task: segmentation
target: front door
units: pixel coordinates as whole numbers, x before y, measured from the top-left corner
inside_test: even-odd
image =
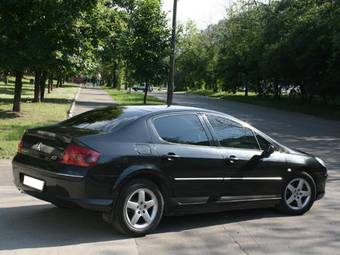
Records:
[[[220,149],[224,159],[225,167],[224,180],[225,184],[223,192],[225,196],[245,197],[254,198],[258,197],[269,198],[273,195],[277,195],[281,193],[281,184],[285,169],[285,159],[283,154],[276,150],[272,155],[263,156],[261,148],[255,133],[251,129],[224,117],[216,115],[207,115],[207,119],[211,125],[214,135],[220,144]]]

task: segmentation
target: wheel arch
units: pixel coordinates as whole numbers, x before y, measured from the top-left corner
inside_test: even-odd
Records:
[[[167,210],[168,199],[170,195],[171,191],[170,182],[168,177],[164,174],[162,170],[152,165],[134,165],[136,166],[131,166],[123,171],[119,176],[113,187],[113,192],[114,196],[118,196],[120,191],[126,184],[135,179],[146,179],[154,183],[158,187],[162,194],[165,202],[165,209]]]
[[[314,172],[315,171],[309,170],[311,169],[304,167],[300,167],[302,168],[298,168],[292,171],[288,179],[296,177],[297,174],[306,174],[312,179],[315,193],[314,196],[315,196],[314,199],[316,199],[317,195],[317,178]]]

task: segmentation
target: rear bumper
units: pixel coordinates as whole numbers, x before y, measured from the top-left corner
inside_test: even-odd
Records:
[[[73,174],[57,173],[30,166],[13,161],[12,165],[13,167],[13,171],[14,183],[18,189],[36,198],[52,203],[60,201],[67,201],[78,205],[83,208],[93,210],[105,212],[111,211],[113,199],[112,198],[112,191],[110,195],[107,190],[103,190],[107,183],[102,183],[99,178],[89,177],[82,174]],[[44,181],[44,187],[42,191],[29,187],[23,184],[24,175],[29,176]]]

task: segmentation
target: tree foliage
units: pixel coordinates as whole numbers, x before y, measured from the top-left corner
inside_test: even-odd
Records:
[[[129,69],[134,80],[140,83],[146,83],[144,103],[146,103],[146,97],[150,83],[158,84],[165,80],[168,72],[168,66],[165,60],[168,55],[169,57],[169,40],[170,32],[167,26],[166,14],[161,9],[161,4],[159,0],[140,0],[136,2],[136,6],[132,13],[128,23],[129,28],[127,38],[127,42],[125,54]]]
[[[17,79],[15,91],[13,111],[20,111],[21,89],[21,80],[24,73],[35,75],[34,88],[34,102],[44,101],[45,86],[48,79],[48,93],[53,89],[53,78],[58,80],[57,86],[61,85],[66,78],[76,75],[96,76],[100,73],[102,77],[102,82],[113,87],[120,88],[124,78],[141,82],[159,82],[166,72],[164,61],[167,51],[168,30],[165,15],[161,10],[160,0],[131,0],[127,1],[115,0],[50,0],[46,1],[36,0],[5,0],[0,2],[0,70],[7,76],[8,72],[12,73]]]
[[[340,40],[340,7],[338,1],[328,0],[323,1],[309,0],[292,0],[272,1],[265,3],[246,1],[238,1],[229,11],[225,20],[201,32],[193,31],[184,34],[180,43],[181,49],[178,53],[178,72],[184,80],[179,79],[185,87],[214,89],[215,83],[221,89],[235,92],[240,89],[247,93],[250,88],[259,94],[272,94],[278,98],[283,88],[299,87],[302,97],[310,99],[314,96],[319,95],[327,102],[340,94],[339,56]],[[209,75],[203,76],[202,72]],[[210,55],[213,49],[214,54]],[[195,67],[191,66],[194,62]]]

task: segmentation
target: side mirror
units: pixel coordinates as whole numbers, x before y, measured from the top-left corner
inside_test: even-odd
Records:
[[[264,151],[263,151],[261,156],[264,157],[268,157],[273,153],[275,152],[276,148],[271,144],[269,145],[268,146]]]

